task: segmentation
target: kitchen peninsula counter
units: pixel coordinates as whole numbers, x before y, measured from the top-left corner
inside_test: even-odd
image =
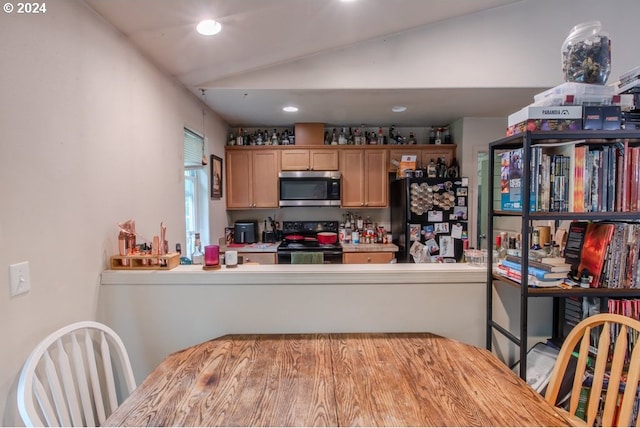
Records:
[[[98,319],[115,329],[124,341],[130,355],[137,381],[141,381],[168,354],[206,340],[231,333],[394,332],[412,332],[427,331],[483,347],[485,338],[486,269],[465,264],[416,264],[336,265],[244,265],[212,271],[204,271],[201,266],[181,265],[169,271],[104,270],[102,274],[98,305]]]

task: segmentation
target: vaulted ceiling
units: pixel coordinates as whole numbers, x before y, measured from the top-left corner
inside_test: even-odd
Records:
[[[85,0],[87,4],[115,27],[150,60],[197,95],[231,125],[288,125],[292,123],[309,121],[339,124],[394,124],[398,126],[411,126],[448,123],[460,117],[503,116],[530,102],[532,95],[540,91],[536,88],[510,88],[508,92],[472,86],[468,88],[454,87],[433,88],[383,86],[359,87],[340,86],[319,88],[305,82],[297,82],[287,77],[289,85],[280,83],[277,87],[252,84],[256,75],[335,52],[358,51],[358,47],[372,41],[384,44],[385,38],[518,2],[514,0],[357,0],[348,2],[336,0]],[[222,23],[223,29],[219,35],[206,37],[196,33],[195,26],[198,20],[212,17]],[[294,101],[301,108],[295,117],[283,114],[280,107]],[[407,106],[407,111],[401,115],[392,113],[390,109],[395,105]],[[397,63],[397,68],[412,67],[406,63]],[[383,57],[376,61],[394,61]]]

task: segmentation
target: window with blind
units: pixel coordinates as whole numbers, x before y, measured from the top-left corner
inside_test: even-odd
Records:
[[[184,163],[185,169],[192,168],[202,168],[202,157],[204,153],[204,141],[203,137],[186,128],[184,130]]]
[[[206,169],[202,163],[202,159],[204,152],[204,138],[191,130],[184,128],[184,161],[185,193],[185,238],[186,248],[183,248],[182,255],[191,258],[193,250],[195,233],[199,232],[201,236],[202,246],[206,245],[209,241],[208,236],[208,182]]]

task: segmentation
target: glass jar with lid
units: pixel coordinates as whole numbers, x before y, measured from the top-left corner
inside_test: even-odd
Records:
[[[589,21],[574,26],[562,46],[562,71],[566,82],[573,82],[605,85],[611,70],[611,41],[608,33],[602,31],[602,27],[600,21]]]

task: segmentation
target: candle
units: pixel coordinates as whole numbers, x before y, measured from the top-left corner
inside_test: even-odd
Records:
[[[206,245],[205,248],[205,266],[215,266],[219,265],[219,245]]]
[[[238,262],[237,256],[237,251],[233,250],[227,250],[225,253],[225,261],[226,267],[236,267]]]

